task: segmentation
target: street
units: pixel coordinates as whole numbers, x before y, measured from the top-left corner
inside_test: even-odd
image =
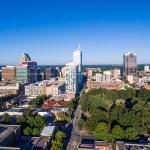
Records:
[[[80,140],[78,139],[80,139],[78,127],[78,121],[80,120],[81,116],[81,108],[79,104],[76,110],[75,115],[72,121],[73,127],[71,134],[71,136],[69,142],[67,146],[67,150],[77,150],[78,148],[79,142]]]

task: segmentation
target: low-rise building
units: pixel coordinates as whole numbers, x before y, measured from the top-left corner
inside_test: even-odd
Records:
[[[44,100],[43,108],[47,109],[51,109],[51,112],[55,114],[57,114],[59,112],[67,112],[68,110],[68,102],[67,101],[63,101],[65,100],[61,98],[51,98],[49,99],[45,101]]]
[[[105,141],[95,141],[95,150],[112,150],[112,144]]]
[[[113,81],[107,82],[97,82],[92,80],[88,80],[87,82],[87,86],[88,90],[97,89],[99,89],[100,88],[114,90],[112,89],[116,90],[119,90],[123,88],[124,88],[124,82],[120,80]]]
[[[116,143],[116,150],[150,150],[150,145],[147,143],[132,142],[128,142],[118,141]]]
[[[95,143],[94,139],[82,139],[80,144],[79,145],[78,150],[95,150]]]
[[[0,95],[4,96],[3,95],[15,94],[19,94],[20,86],[20,84],[15,82],[7,81],[4,81],[0,82]]]
[[[126,75],[126,80],[131,84],[135,83],[134,82],[134,76],[132,75]]]
[[[65,81],[61,81],[53,79],[49,80],[45,80],[40,82],[36,82],[36,83],[25,86],[25,95],[28,96],[36,97],[42,95],[50,95],[54,96],[64,93],[65,89]]]
[[[46,95],[53,95],[54,96],[62,94],[65,92],[65,82],[55,81],[57,82],[54,82],[51,86],[47,86],[46,89]]]
[[[2,146],[3,147],[8,147],[8,146],[10,147],[14,145],[18,144],[19,138],[20,140],[21,132],[21,126],[19,125],[2,125],[1,123],[0,128],[0,150]]]
[[[116,68],[114,69],[112,74],[115,79],[118,79],[120,77],[121,73],[120,69]]]
[[[67,108],[68,104],[69,103],[63,100],[65,99],[59,98],[49,98],[48,100],[44,101],[43,107],[46,108],[52,108],[56,107]]]
[[[94,137],[90,135],[84,135],[86,136],[82,135],[81,140],[79,143],[79,145],[78,150],[112,150],[112,144],[106,141],[96,141]]]
[[[28,96],[36,97],[40,95],[44,95],[47,93],[45,92],[46,86],[44,82],[38,82],[40,83],[36,83],[25,86],[25,95]]]
[[[54,135],[56,131],[56,127],[54,126],[48,126],[44,127],[44,128],[40,135],[46,137],[54,137]]]

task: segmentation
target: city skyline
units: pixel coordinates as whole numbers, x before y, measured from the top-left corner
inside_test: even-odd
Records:
[[[146,0],[142,1],[128,1],[120,2],[119,0],[111,1],[110,0],[106,1],[101,0],[87,1],[83,0],[82,2],[78,0],[72,2],[65,0],[62,2],[54,1],[56,2],[45,0],[43,4],[42,0],[23,1],[16,0],[12,2],[1,2],[0,9],[0,48],[1,54],[0,65],[15,65],[19,63],[18,59],[23,52],[30,54],[33,59],[37,61],[39,65],[46,65],[50,64],[54,65],[65,64],[71,60],[73,51],[77,48],[79,42],[83,51],[83,64],[122,64],[122,55],[126,52],[131,51],[136,53],[138,57],[137,62],[140,64],[149,64],[150,48],[150,28],[149,30],[150,22],[150,11],[148,7],[150,3]]]

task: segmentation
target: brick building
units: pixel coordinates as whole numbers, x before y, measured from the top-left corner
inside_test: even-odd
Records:
[[[2,67],[2,80],[9,81],[16,80],[16,67],[14,66],[5,66],[7,67]]]

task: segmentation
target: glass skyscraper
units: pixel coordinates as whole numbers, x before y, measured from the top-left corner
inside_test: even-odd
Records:
[[[129,52],[127,53],[125,53],[123,57],[124,65],[124,73],[125,77],[127,75],[133,75],[135,78],[137,71],[137,57],[135,53]]]

